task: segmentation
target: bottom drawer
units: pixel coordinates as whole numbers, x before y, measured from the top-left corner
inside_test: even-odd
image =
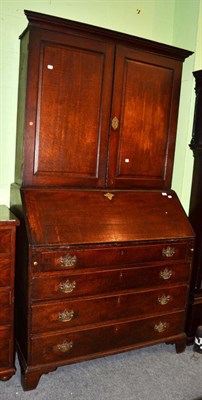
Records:
[[[184,312],[177,312],[179,313],[169,314],[151,318],[110,325],[97,328],[80,331],[74,331],[66,333],[51,335],[37,335],[32,337],[31,363],[32,365],[49,363],[54,362],[60,362],[64,360],[70,361],[76,359],[87,359],[89,355],[103,355],[115,350],[131,348],[136,345],[151,342],[163,341],[164,338],[177,335],[183,332],[184,328]]]
[[[0,369],[5,367],[9,367],[10,363],[10,330],[8,329],[4,329],[6,330],[0,330]]]

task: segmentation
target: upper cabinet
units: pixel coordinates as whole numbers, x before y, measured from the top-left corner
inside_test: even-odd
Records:
[[[101,188],[169,188],[171,183],[178,111],[182,63],[191,52],[131,36],[63,19],[26,11],[29,22],[28,26],[21,36],[21,46],[16,164],[16,183],[25,186],[55,186]]]

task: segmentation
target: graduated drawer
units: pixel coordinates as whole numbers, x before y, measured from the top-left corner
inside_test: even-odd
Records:
[[[164,315],[150,318],[127,322],[123,322],[85,330],[59,333],[55,334],[41,334],[32,336],[31,351],[31,365],[55,363],[65,360],[70,362],[74,360],[84,359],[94,355],[103,355],[126,349],[132,348],[138,345],[163,341],[167,337],[171,337],[182,333],[184,328],[184,320],[185,316],[184,312],[176,312],[178,313]]]
[[[10,290],[8,289],[0,289],[0,325],[6,325],[12,322],[11,307],[11,297]]]
[[[134,290],[140,288],[148,288],[160,285],[175,283],[182,283],[187,282],[189,278],[190,264],[188,263],[165,266],[164,265],[119,269],[86,273],[53,276],[47,275],[42,275],[33,277],[32,282],[32,293],[31,295],[33,300],[48,299],[54,299],[74,297],[90,295],[96,295],[126,290]]]
[[[9,359],[10,353],[10,336],[11,336],[9,328],[4,328],[3,330],[0,326],[0,373],[2,367],[8,367],[10,362],[10,357]]]
[[[0,253],[4,253],[6,254],[11,252],[11,230],[5,229],[0,229]]]
[[[126,318],[139,318],[139,316],[155,314],[168,313],[172,311],[183,310],[186,304],[188,286],[185,285],[176,287],[168,287],[161,289],[129,294],[124,294],[93,299],[62,301],[58,301],[54,303],[38,304],[33,305],[32,310],[32,333],[36,333],[56,329],[56,330],[69,328],[82,325],[98,323]]]
[[[42,271],[67,270],[85,268],[128,265],[138,263],[152,262],[156,261],[185,260],[191,256],[190,246],[190,242],[174,243],[167,242],[160,244],[139,245],[133,246],[109,247],[81,249],[76,248],[74,249],[59,250],[43,251],[34,253],[32,259],[32,263],[36,272]]]
[[[11,274],[11,259],[9,258],[7,258],[3,257],[5,258],[0,258],[0,287],[10,286]]]

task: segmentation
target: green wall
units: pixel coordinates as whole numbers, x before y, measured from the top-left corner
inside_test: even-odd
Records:
[[[198,33],[201,28],[201,0],[100,0],[87,1],[83,0],[66,1],[50,0],[34,0],[20,1],[0,0],[1,38],[0,48],[1,60],[1,79],[0,84],[1,88],[0,143],[0,203],[9,205],[10,199],[10,185],[14,179],[16,124],[19,54],[19,36],[28,23],[23,13],[24,9],[41,12],[96,25],[150,39],[191,50],[195,52],[184,64],[176,150],[173,179],[173,187],[178,194],[186,211],[188,210],[193,162],[193,158],[188,146],[191,138],[194,102],[194,94],[192,73],[196,65],[195,57],[199,54],[197,69],[201,69],[200,37]]]

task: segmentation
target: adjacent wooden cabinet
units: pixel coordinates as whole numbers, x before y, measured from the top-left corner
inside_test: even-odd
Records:
[[[14,347],[14,297],[15,299],[14,290],[15,259],[15,257],[16,226],[20,224],[16,217],[11,213],[7,207],[1,205],[0,208],[0,380],[9,380],[15,372]]]
[[[196,234],[196,241],[192,275],[190,297],[186,330],[190,342],[193,342],[197,327],[202,324],[202,200],[201,202],[202,196],[202,70],[198,70],[193,73],[195,80],[195,89],[196,95],[194,119],[193,130],[193,134],[190,146],[193,152],[194,158],[193,178],[190,202],[189,218]]]
[[[171,185],[182,66],[184,60],[191,52],[158,43],[80,23],[27,11],[28,26],[21,36],[21,48],[15,181],[11,189],[11,208],[21,220],[18,243],[16,279],[17,295],[16,342],[21,368],[23,389],[28,390],[35,388],[42,374],[53,370],[61,365],[161,342],[174,343],[178,352],[184,350],[186,342],[185,322],[194,240],[193,230]]]

